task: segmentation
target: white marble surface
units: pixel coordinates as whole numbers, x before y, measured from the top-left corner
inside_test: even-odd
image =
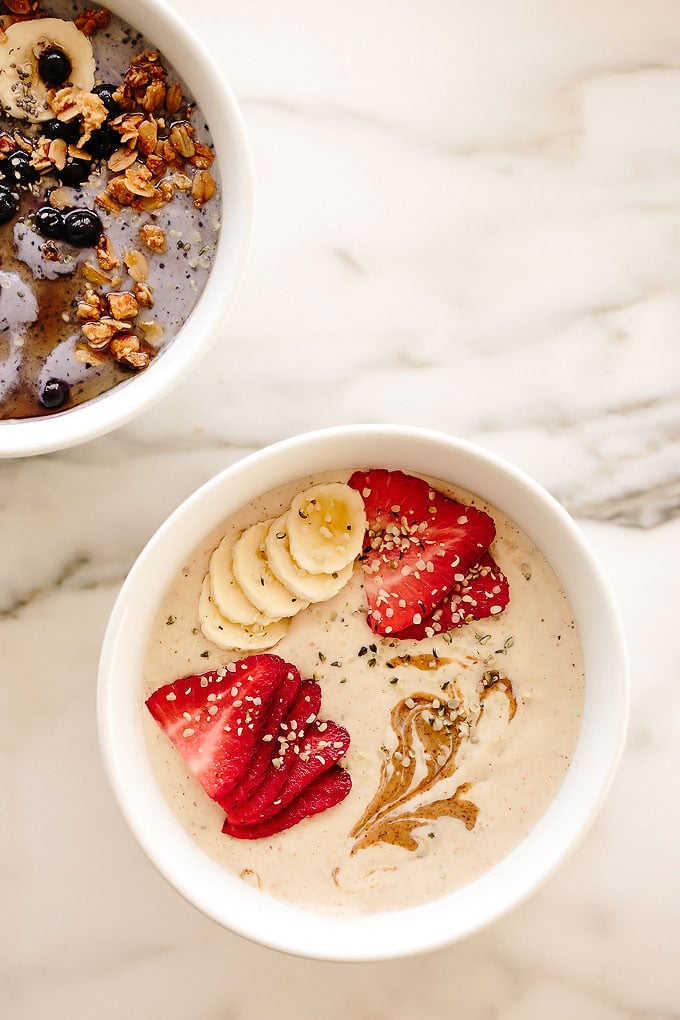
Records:
[[[680,16],[677,0],[319,0],[174,1],[228,69],[252,138],[257,178],[257,214],[252,255],[243,288],[221,341],[181,390],[120,432],[67,453],[0,464],[0,1015],[8,1020],[149,1018],[211,1020],[462,1017],[472,1020],[666,1020],[680,1016],[677,940],[680,927],[680,824],[676,780],[680,765],[677,617],[680,595]],[[634,697],[630,736],[611,795],[596,825],[566,864],[524,907],[463,944],[413,961],[338,966],[291,959],[245,943],[206,920],[165,885],[130,837],[103,776],[94,729],[95,678],[100,640],[121,580],[153,529],[198,484],[248,451],[298,431],[331,424],[386,420],[430,426],[471,438],[525,467],[571,509],[613,580],[629,640]]]

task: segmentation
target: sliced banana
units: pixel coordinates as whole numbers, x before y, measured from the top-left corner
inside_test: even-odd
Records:
[[[323,602],[335,596],[347,583],[352,575],[353,561],[340,571],[313,574],[301,568],[291,557],[287,529],[287,513],[272,522],[265,538],[265,552],[270,570],[288,590],[298,597],[312,603]]]
[[[312,486],[297,496],[293,501],[287,516],[287,526],[290,554],[299,567],[311,573],[330,573],[341,570],[354,561],[361,551],[365,529],[367,524],[363,501],[359,493],[344,483],[336,482]]]
[[[287,631],[289,620],[285,619],[275,621],[266,626],[256,623],[250,626],[242,625],[229,620],[220,613],[212,599],[209,575],[205,575],[199,600],[199,620],[202,632],[207,639],[222,649],[233,650],[261,650],[270,648],[277,644]]]
[[[210,587],[214,603],[221,614],[234,622],[248,626],[256,625],[267,626],[275,621],[270,617],[261,613],[246,596],[233,574],[233,552],[234,538],[226,535],[211,555],[209,567]]]
[[[88,93],[95,83],[95,62],[91,42],[71,21],[55,18],[45,18],[14,23],[7,28],[0,44],[0,104],[5,114],[32,122],[46,121],[55,116],[47,103],[47,93],[50,87],[40,76],[38,64],[41,55],[48,49],[57,48],[65,53],[72,65],[68,80],[58,87],[69,84]]]
[[[268,563],[264,546],[266,536],[272,521],[268,520],[251,526],[243,532],[234,545],[233,550],[233,574],[245,595],[261,612],[274,619],[292,617],[309,605],[308,601],[302,600],[289,591],[273,574]]]

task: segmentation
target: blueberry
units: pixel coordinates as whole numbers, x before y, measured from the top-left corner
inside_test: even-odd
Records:
[[[105,124],[103,127],[92,132],[90,139],[84,144],[83,148],[95,159],[107,159],[120,147],[121,141],[121,136],[112,128]]]
[[[74,159],[69,159],[63,169],[57,172],[62,183],[68,186],[76,186],[86,181],[90,174],[91,170],[91,164],[88,160]]]
[[[52,378],[47,381],[39,398],[40,403],[48,410],[54,410],[63,406],[69,398],[70,392],[69,385],[64,381],[56,378]]]
[[[42,134],[46,137],[52,140],[57,139],[62,139],[71,144],[76,144],[80,138],[80,118],[76,118],[68,122],[61,121],[57,119],[53,119],[42,123],[40,129]]]
[[[103,227],[98,215],[94,211],[87,209],[72,209],[63,216],[64,237],[67,242],[76,247],[89,247],[94,245],[102,233]]]
[[[47,205],[39,208],[34,215],[34,224],[37,231],[45,237],[55,239],[62,239],[64,236],[64,212]]]
[[[121,108],[112,95],[116,90],[116,86],[112,84],[101,84],[95,86],[92,90],[102,101],[106,107],[110,118],[116,117],[122,112]]]
[[[2,164],[2,169],[5,177],[12,183],[25,186],[37,180],[39,175],[35,168],[31,163],[30,156],[21,149],[17,149],[6,158]]]
[[[38,60],[38,71],[42,79],[48,86],[57,87],[65,84],[71,75],[72,67],[70,59],[64,51],[53,45],[42,52]]]
[[[18,196],[7,186],[0,184],[0,226],[8,221],[17,213],[19,204]]]

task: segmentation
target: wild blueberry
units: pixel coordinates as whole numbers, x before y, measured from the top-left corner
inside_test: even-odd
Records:
[[[93,210],[76,208],[71,210],[65,214],[63,219],[64,229],[63,235],[66,241],[75,247],[87,247],[94,246],[101,234],[103,227],[98,215]]]
[[[37,231],[44,236],[53,239],[62,239],[64,236],[64,212],[47,205],[39,208],[34,215],[34,224]]]
[[[30,156],[21,149],[17,149],[6,158],[2,164],[2,170],[6,179],[14,184],[26,186],[38,179],[38,173],[35,168],[31,163]]]
[[[110,118],[116,117],[122,112],[121,108],[112,95],[116,89],[116,86],[112,84],[98,84],[91,91],[100,98],[106,107]]]
[[[0,184],[0,225],[6,223],[15,215],[18,210],[19,203],[17,194],[5,185]]]
[[[41,133],[46,137],[52,140],[57,139],[62,139],[70,144],[74,144],[78,142],[80,137],[80,117],[68,122],[61,121],[55,118],[42,123],[40,127]]]
[[[38,59],[38,71],[41,78],[48,86],[57,87],[65,84],[71,75],[72,67],[71,61],[65,52],[56,46],[52,46],[43,51]]]
[[[70,393],[69,385],[65,381],[51,377],[46,383],[39,397],[39,401],[45,409],[53,410],[57,409],[65,404],[69,397]]]
[[[57,172],[60,179],[63,184],[74,187],[86,181],[90,174],[92,168],[90,161],[79,159],[69,159],[63,169]]]

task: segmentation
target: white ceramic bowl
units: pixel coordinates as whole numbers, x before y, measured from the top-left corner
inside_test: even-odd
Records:
[[[188,900],[225,927],[268,946],[296,954],[330,960],[375,960],[425,951],[461,939],[491,922],[533,892],[585,833],[602,804],[622,749],[628,714],[628,672],[621,628],[607,585],[580,532],[565,510],[534,481],[498,458],[462,440],[415,428],[378,426],[345,427],[309,433],[271,446],[242,460],[211,480],[181,505],[152,538],[127,577],[113,611],[103,645],[99,675],[98,716],[101,745],[113,788],[133,833],[162,874]],[[357,466],[380,466],[418,472],[448,481],[482,496],[515,521],[531,538],[553,566],[571,602],[582,643],[585,665],[585,701],[582,725],[572,763],[552,805],[526,839],[497,866],[459,891],[412,909],[361,916],[328,916],[276,901],[223,870],[196,845],[180,825],[158,789],[147,753],[142,727],[142,665],[149,628],[165,590],[192,550],[224,519],[259,494],[308,474]]]
[[[219,241],[210,277],[195,307],[174,340],[146,370],[96,398],[74,408],[40,418],[0,421],[0,457],[20,457],[63,449],[99,437],[123,425],[154,404],[185,378],[218,337],[241,280],[249,248],[252,223],[252,173],[250,152],[240,111],[223,73],[184,21],[159,0],[111,0],[106,7],[146,35],[182,76],[209,124],[216,152],[216,162],[222,170],[222,209],[215,208],[221,221]]]

